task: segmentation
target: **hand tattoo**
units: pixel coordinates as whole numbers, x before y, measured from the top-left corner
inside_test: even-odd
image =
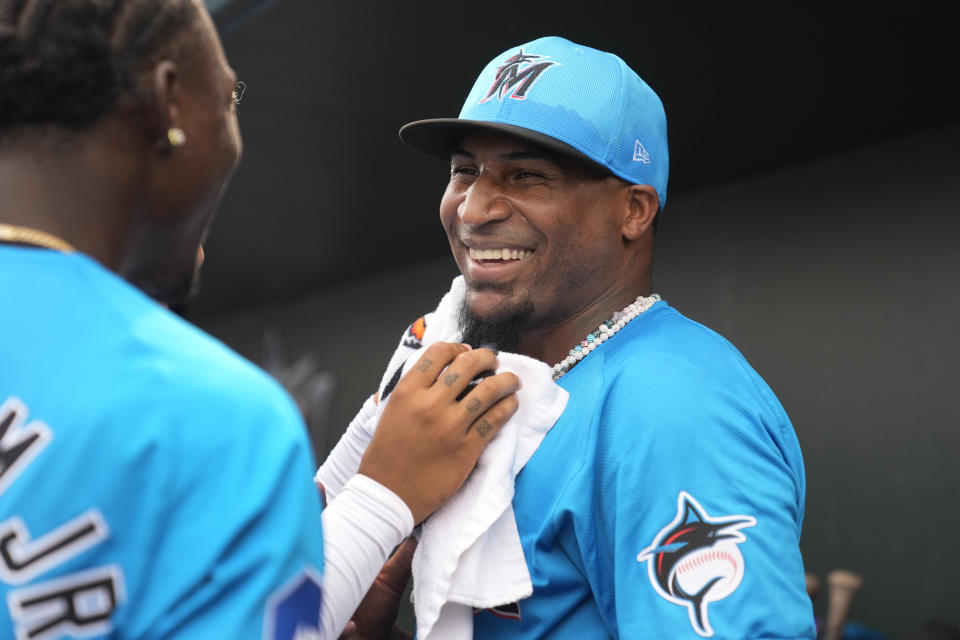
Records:
[[[467,404],[467,409],[469,412],[473,412],[477,411],[480,407],[482,403],[479,399],[474,398]]]
[[[490,431],[492,427],[487,420],[483,420],[476,428],[477,432],[483,437]]]
[[[459,377],[459,374],[451,373],[444,377],[443,382],[446,386],[451,387],[454,383]]]
[[[416,368],[421,372],[425,372],[433,364],[432,360],[426,358],[422,358]]]

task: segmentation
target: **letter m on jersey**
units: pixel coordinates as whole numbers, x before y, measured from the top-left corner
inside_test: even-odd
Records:
[[[45,423],[35,420],[26,424],[27,408],[18,398],[10,397],[0,407],[0,495],[6,490],[15,479],[53,438],[52,430]]]

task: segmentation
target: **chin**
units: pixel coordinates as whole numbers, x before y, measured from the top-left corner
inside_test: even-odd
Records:
[[[462,340],[474,346],[490,348],[495,351],[516,351],[519,335],[528,329],[533,311],[533,304],[529,299],[513,300],[511,304],[486,304],[496,302],[483,295],[479,300],[476,293],[469,292],[460,309],[457,317]]]
[[[483,285],[479,287],[468,284],[466,292],[465,303],[467,310],[475,317],[485,320],[493,320],[514,315],[519,309],[525,306],[525,300],[516,295],[510,287],[489,286]]]
[[[181,281],[181,283],[171,290],[167,291],[165,295],[159,299],[162,302],[173,312],[183,315],[186,311],[188,304],[198,296],[200,291],[200,286],[199,269],[192,274]]]
[[[126,279],[145,294],[174,311],[179,313],[183,311],[188,303],[196,297],[199,292],[200,286],[199,269],[185,272],[179,278],[161,279],[152,274],[141,272],[129,274],[125,274]]]

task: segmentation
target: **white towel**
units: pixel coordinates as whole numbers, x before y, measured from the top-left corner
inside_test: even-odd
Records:
[[[500,352],[498,372],[511,371],[520,376],[523,386],[518,393],[519,409],[480,456],[477,466],[458,493],[424,522],[413,564],[415,613],[419,640],[459,640],[472,638],[472,607],[485,608],[516,602],[532,594],[532,588],[511,503],[514,492],[514,480],[566,406],[568,393],[553,382],[550,368],[542,362],[521,355]],[[437,341],[459,342],[456,316],[466,290],[462,277],[456,278],[434,312],[425,316],[425,330],[421,339],[405,335],[384,374],[379,390],[388,403],[388,392],[406,369],[419,358],[417,341],[425,347]],[[355,472],[386,403],[375,406],[368,400],[317,474],[315,479],[323,484],[331,500]]]

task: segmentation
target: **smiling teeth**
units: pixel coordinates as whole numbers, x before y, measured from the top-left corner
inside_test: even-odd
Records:
[[[503,248],[501,249],[481,249],[469,248],[469,254],[472,259],[479,260],[519,260],[524,258],[531,252],[527,250]]]

